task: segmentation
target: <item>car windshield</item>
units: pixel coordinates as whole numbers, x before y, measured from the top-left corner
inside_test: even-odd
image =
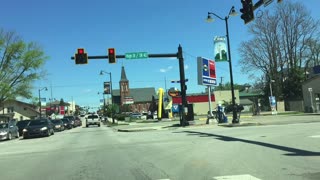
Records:
[[[61,120],[52,120],[50,121],[54,124],[61,124]]]
[[[64,122],[62,123],[68,123],[69,121],[69,119],[60,119]]]
[[[6,123],[4,124],[0,124],[0,129],[7,128],[8,128],[8,124]]]
[[[29,124],[29,126],[43,125],[47,125],[48,123],[49,122],[45,119],[40,119],[42,120],[31,120]]]
[[[26,120],[22,121],[18,121],[16,125],[19,127],[23,127],[27,126],[30,122],[30,120]]]
[[[63,117],[66,118],[70,120],[74,120],[76,118],[73,116],[67,116]]]
[[[86,118],[90,119],[99,118],[97,115],[90,115]]]

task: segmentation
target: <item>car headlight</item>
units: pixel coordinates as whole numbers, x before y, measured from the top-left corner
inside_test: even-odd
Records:
[[[62,127],[59,125],[54,126],[57,128],[58,128]]]
[[[1,130],[0,135],[5,135],[9,132],[5,131],[2,131]]]
[[[44,131],[48,129],[47,127],[44,127],[39,130]]]
[[[23,132],[27,132],[28,130],[27,129],[23,129]]]

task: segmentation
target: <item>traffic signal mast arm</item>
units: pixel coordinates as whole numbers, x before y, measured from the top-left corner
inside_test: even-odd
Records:
[[[171,53],[173,54],[148,54],[148,57],[151,58],[160,58],[173,57],[177,58],[177,54],[175,53]],[[88,56],[88,59],[108,59],[108,56]],[[116,55],[116,58],[125,58],[125,55]],[[73,60],[76,58],[73,56],[70,58]]]

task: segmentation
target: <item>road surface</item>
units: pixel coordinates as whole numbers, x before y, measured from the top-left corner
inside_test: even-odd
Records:
[[[295,180],[305,179],[320,180],[320,123],[302,123],[300,124],[257,126],[230,128],[226,127],[200,128],[187,127],[174,130],[164,130],[140,132],[117,132],[106,126],[99,127],[77,128],[59,133],[47,138],[38,138],[23,140],[16,140],[0,142],[0,159],[1,179],[12,180],[35,180],[39,179],[44,180],[101,180],[148,180],[167,179],[174,180],[217,179],[241,179],[282,180],[286,179]]]

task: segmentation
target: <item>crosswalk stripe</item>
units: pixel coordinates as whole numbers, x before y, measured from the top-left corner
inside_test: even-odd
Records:
[[[310,136],[308,137],[315,138],[320,138],[320,135],[312,135],[314,136]]]
[[[248,174],[243,174],[245,175],[237,175],[221,176],[213,177],[214,180],[262,180],[260,179],[255,177]]]

